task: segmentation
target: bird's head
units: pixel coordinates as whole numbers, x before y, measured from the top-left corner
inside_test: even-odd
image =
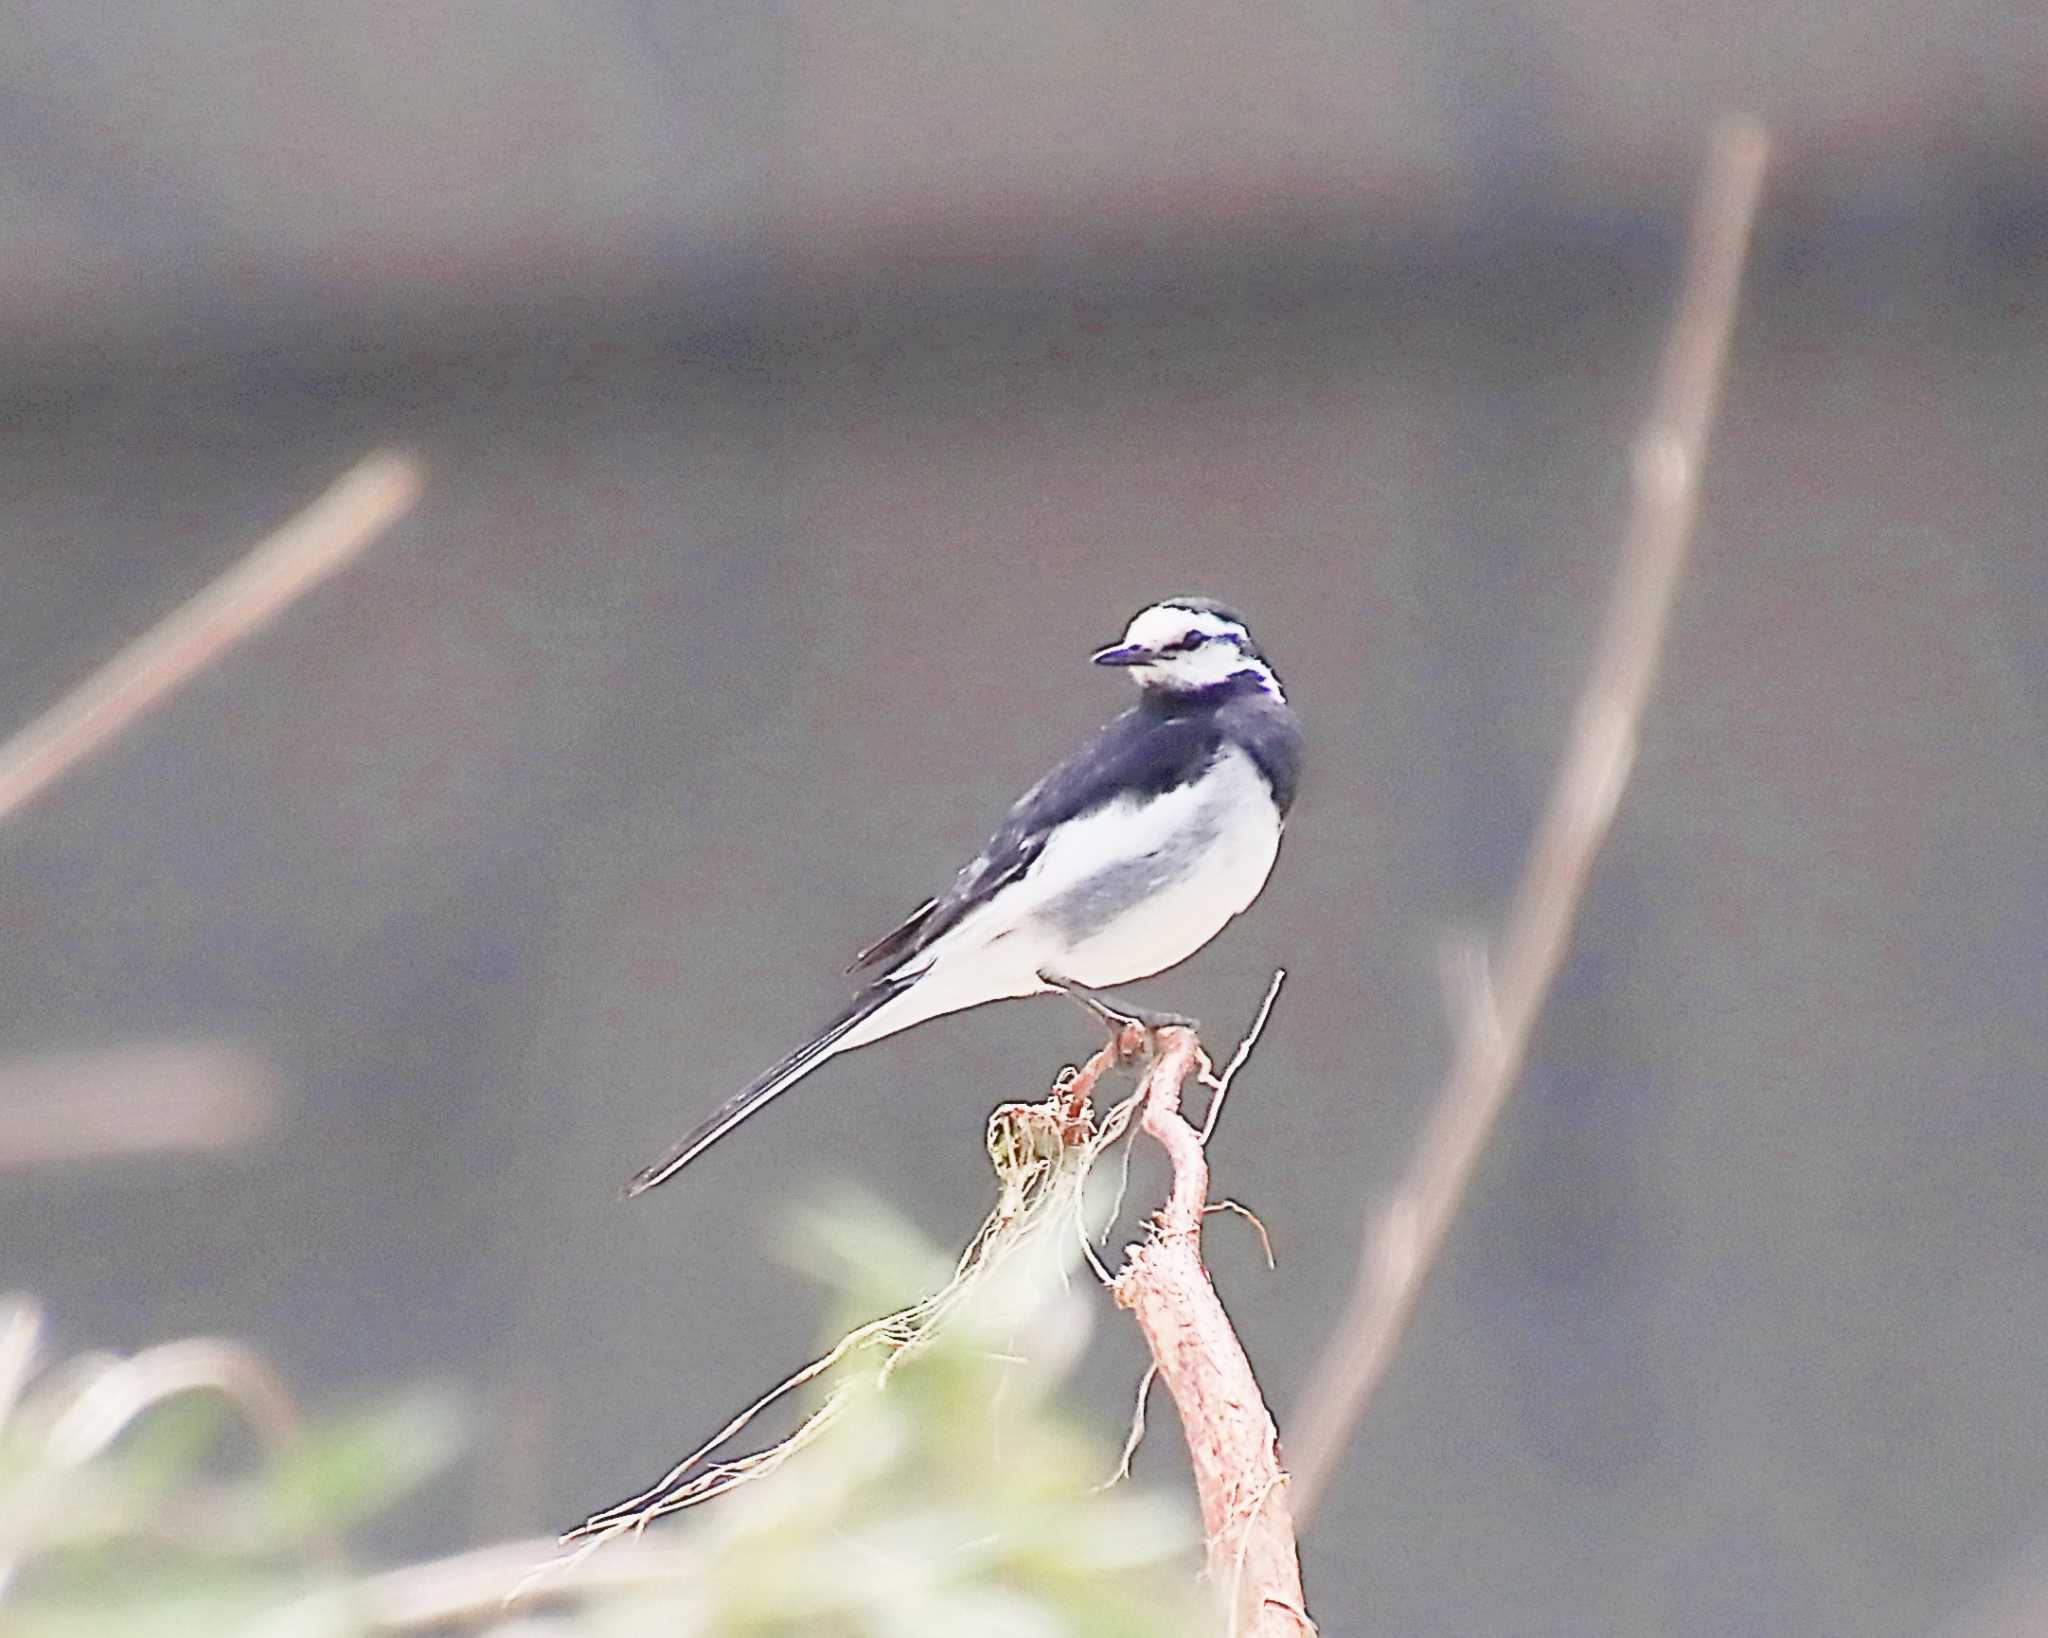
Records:
[[[1242,617],[1210,598],[1175,597],[1146,608],[1130,622],[1121,641],[1092,655],[1095,664],[1128,668],[1141,689],[1188,696],[1227,686],[1259,689],[1278,697],[1281,692],[1278,680],[1251,637]]]

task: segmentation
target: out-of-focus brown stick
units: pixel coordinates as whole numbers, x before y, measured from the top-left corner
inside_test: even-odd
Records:
[[[173,1041],[78,1052],[52,1052],[0,1062],[0,1172],[141,1153],[226,1151],[246,1147],[261,1138],[277,1119],[279,1100],[276,1074],[261,1056],[227,1042]]]
[[[5,821],[52,783],[143,715],[230,646],[253,632],[307,590],[338,570],[412,508],[422,490],[422,470],[413,457],[381,452],[366,458],[225,573],[106,662],[59,702],[0,746],[0,823]]]
[[[1210,1178],[1200,1135],[1180,1113],[1182,1087],[1191,1073],[1208,1066],[1193,1032],[1176,1028],[1159,1032],[1159,1050],[1143,1088],[1141,1127],[1165,1149],[1173,1169],[1170,1193],[1144,1243],[1132,1249],[1112,1288],[1118,1304],[1133,1313],[1176,1405],[1191,1458],[1206,1538],[1208,1578],[1229,1599],[1233,1634],[1251,1638],[1276,1638],[1315,1631],[1306,1613],[1286,1476],[1279,1463],[1277,1432],[1247,1358],[1210,1280],[1201,1256],[1200,1238]]]
[[[1530,1034],[1567,945],[1589,868],[1608,831],[1633,760],[1638,732],[1697,509],[1698,478],[1737,305],[1742,270],[1765,171],[1767,138],[1749,118],[1729,118],[1716,128],[1693,224],[1681,298],[1663,356],[1654,406],[1634,448],[1634,494],[1616,582],[1590,676],[1577,705],[1566,751],[1515,895],[1491,976],[1472,985],[1448,1075],[1406,1177],[1381,1215],[1369,1225],[1350,1308],[1313,1372],[1289,1440],[1298,1517],[1312,1513],[1369,1398],[1383,1377],[1480,1153],[1523,1063]]]

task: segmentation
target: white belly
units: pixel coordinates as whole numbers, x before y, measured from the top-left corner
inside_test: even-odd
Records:
[[[1160,797],[1115,803],[1054,836],[1026,875],[944,935],[922,958],[923,975],[914,986],[847,1035],[841,1051],[925,1020],[1000,998],[1046,993],[1041,971],[1092,989],[1122,984],[1163,971],[1194,954],[1258,896],[1276,859],[1282,826],[1268,787],[1248,755],[1230,746],[1201,780]]]
[[[1056,838],[1027,880],[1052,923],[1058,949],[1048,953],[1047,970],[1089,988],[1105,987],[1149,976],[1189,958],[1254,901],[1267,879],[1277,855],[1281,825],[1264,780],[1248,756],[1232,746],[1201,781],[1151,801],[1119,805],[1105,814],[1102,823]],[[1061,907],[1102,877],[1106,860],[1142,893],[1095,930],[1059,926]]]

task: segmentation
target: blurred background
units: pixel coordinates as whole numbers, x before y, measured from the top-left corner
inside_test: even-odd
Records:
[[[1,734],[28,721],[376,444],[419,451],[428,488],[410,519],[0,831],[0,1106],[17,1123],[90,1094],[160,1111],[196,1084],[227,1089],[261,1130],[230,1150],[50,1164],[0,1153],[0,1283],[37,1290],[68,1348],[220,1330],[256,1341],[316,1406],[421,1377],[455,1382],[480,1406],[477,1450],[392,1529],[394,1555],[563,1526],[640,1486],[808,1351],[819,1299],[768,1252],[793,1208],[852,1180],[957,1244],[990,1204],[982,1122],[1096,1043],[1080,1013],[1050,1001],[962,1015],[837,1063],[670,1188],[626,1207],[621,1180],[837,1006],[844,960],[949,877],[1013,795],[1124,698],[1083,656],[1155,596],[1201,590],[1244,608],[1308,719],[1313,766],[1274,881],[1250,917],[1144,997],[1234,1034],[1279,963],[1294,975],[1212,1151],[1218,1187],[1263,1215],[1280,1261],[1219,1219],[1210,1256],[1283,1425],[1351,1277],[1359,1224],[1399,1173],[1445,1062],[1444,942],[1496,926],[1544,794],[1602,605],[1708,122],[1729,106],[1760,114],[1777,143],[1688,573],[1641,757],[1528,1068],[1400,1357],[1303,1549],[1326,1633],[1970,1635],[2048,1631],[2048,547],[2048,34],[2033,7],[1931,0],[1623,9],[1574,0],[1264,7],[596,4],[257,6],[177,0],[131,12],[19,4],[0,14]],[[1117,1436],[1143,1356],[1107,1304],[1072,1408]],[[1139,1471],[1172,1480],[1176,1432],[1162,1406]]]

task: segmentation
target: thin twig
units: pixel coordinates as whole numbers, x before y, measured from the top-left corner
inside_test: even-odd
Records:
[[[43,790],[135,721],[232,645],[250,634],[310,588],[337,571],[407,512],[419,497],[423,480],[419,463],[404,454],[380,453],[366,458],[219,578],[114,655],[79,686],[0,746],[0,822],[4,822]]]
[[[1733,117],[1716,128],[1693,226],[1682,294],[1664,354],[1653,409],[1635,446],[1633,502],[1615,587],[1589,679],[1578,703],[1565,754],[1510,910],[1492,981],[1467,1009],[1446,1081],[1408,1172],[1381,1217],[1369,1225],[1349,1309],[1311,1376],[1288,1446],[1295,1469],[1295,1510],[1304,1519],[1313,1510],[1356,1423],[1386,1370],[1488,1136],[1523,1063],[1531,1031],[1567,945],[1582,891],[1625,784],[1698,503],[1699,474],[1736,310],[1742,268],[1763,179],[1768,140],[1759,124]]]
[[[1144,1438],[1149,1394],[1160,1370],[1155,1361],[1146,1370],[1136,1391],[1131,1424],[1115,1470],[1109,1479],[1096,1488],[1107,1489],[1129,1477],[1134,1457]]]
[[[1237,1215],[1250,1223],[1258,1237],[1269,1271],[1276,1269],[1277,1265],[1267,1228],[1260,1217],[1235,1199],[1226,1199],[1209,1203],[1204,1213],[1227,1212]]]
[[[1213,1134],[1223,1106],[1235,1076],[1248,1060],[1265,1028],[1286,976],[1285,968],[1276,969],[1252,1025],[1240,1041],[1230,1061],[1220,1076],[1204,1070],[1203,1081],[1210,1087],[1212,1097],[1199,1135],[1205,1148]]]
[[[1244,1349],[1213,1288],[1201,1256],[1200,1231],[1208,1205],[1209,1173],[1199,1134],[1180,1111],[1183,1088],[1190,1077],[1207,1077],[1210,1069],[1191,1030],[1167,1029],[1144,1083],[1142,1129],[1165,1149],[1172,1168],[1170,1191],[1144,1244],[1132,1248],[1113,1288],[1118,1305],[1131,1310],[1178,1410],[1191,1461],[1204,1528],[1209,1580],[1230,1597],[1232,1633],[1261,1638],[1314,1630],[1291,1613],[1305,1608],[1285,1471],[1280,1467],[1277,1433]]]

